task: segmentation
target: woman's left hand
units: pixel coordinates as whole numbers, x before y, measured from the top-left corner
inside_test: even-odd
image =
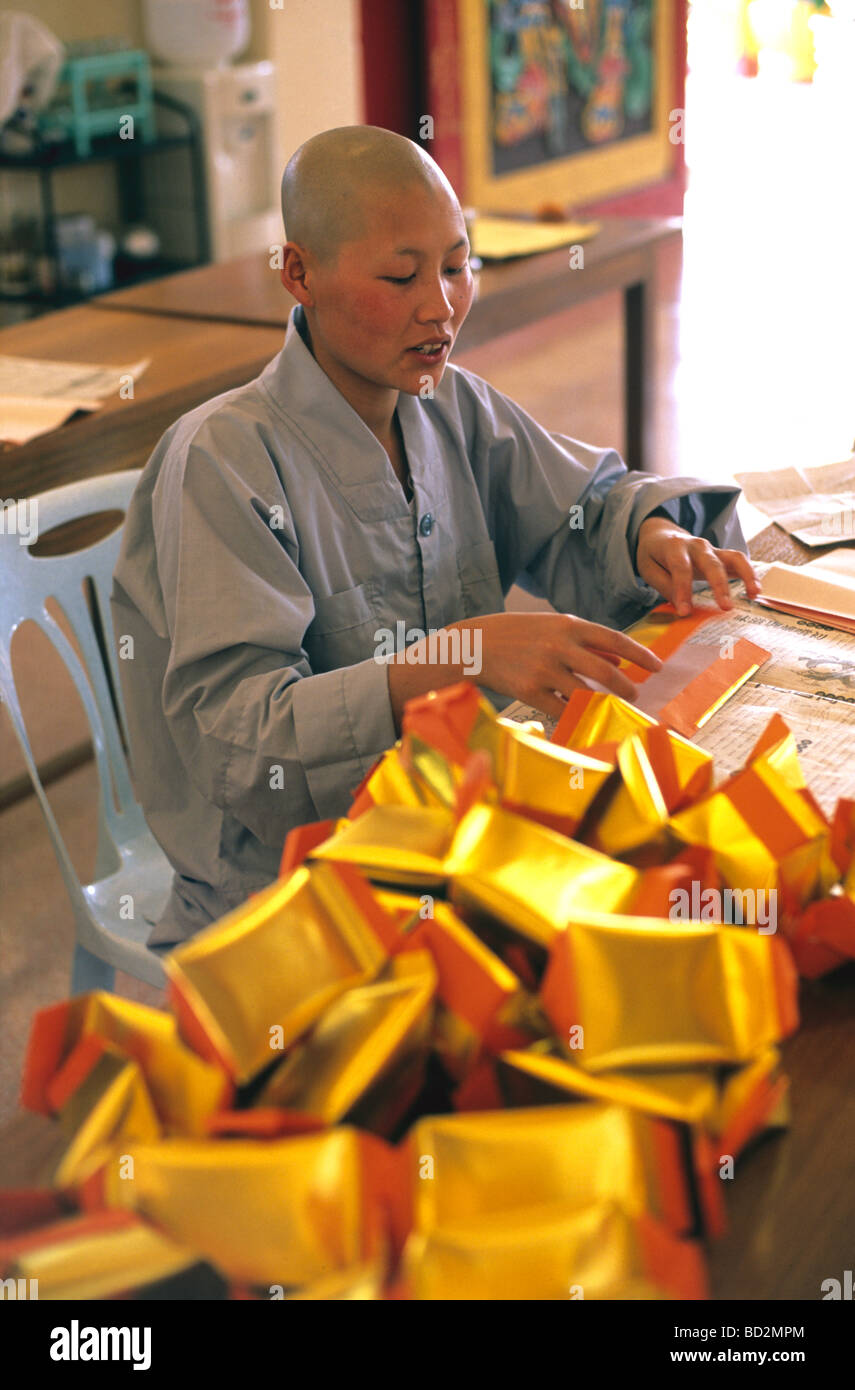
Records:
[[[742,579],[749,599],[755,598],[760,591],[760,583],[746,555],[740,551],[714,548],[707,540],[693,536],[664,516],[647,517],[640,526],[635,568],[641,578],[673,604],[679,614],[686,615],[692,611],[693,579],[706,579],[719,607],[726,610],[732,608],[728,582],[731,577]]]

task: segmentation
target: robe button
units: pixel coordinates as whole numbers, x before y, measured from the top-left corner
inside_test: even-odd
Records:
[[[420,534],[425,537],[430,536],[434,525],[434,519],[431,513],[426,513],[420,518],[419,528]]]

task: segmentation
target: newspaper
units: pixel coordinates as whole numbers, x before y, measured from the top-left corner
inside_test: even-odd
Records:
[[[826,814],[832,815],[839,797],[855,797],[855,758],[840,756],[843,748],[855,749],[855,706],[841,701],[765,685],[753,680],[747,683],[708,722],[693,741],[713,756],[716,785],[743,767],[754,745],[775,713],[780,714],[794,735],[800,762],[807,785]]]
[[[734,609],[709,620],[686,641],[707,644],[744,637],[770,652],[770,657],[753,678],[754,682],[781,690],[791,690],[802,694],[845,701],[855,705],[855,635],[814,621],[763,608],[734,595]]]
[[[522,724],[533,722],[540,724],[543,728],[546,737],[550,739],[557,726],[558,721],[532,706],[516,700],[510,704],[501,711],[501,718]]]
[[[150,359],[142,359],[135,363],[118,367],[105,365],[0,355],[0,397],[6,396],[50,399],[55,398],[86,401],[97,403],[118,390],[123,376],[139,377],[149,364]]]
[[[713,755],[716,785],[741,768],[774,713],[779,713],[793,732],[807,784],[825,812],[831,815],[839,797],[855,797],[855,636],[817,622],[761,608],[740,595],[740,581],[731,582],[732,610],[709,619],[686,643],[707,645],[728,638],[744,637],[771,652],[770,658],[707,722],[692,741]],[[513,702],[501,714],[517,722],[538,721],[550,738],[557,722],[524,702]],[[769,565],[753,562],[761,581]],[[701,604],[710,597],[708,589],[694,595]]]
[[[800,469],[792,467],[779,470],[740,473],[735,475],[747,501],[770,517],[787,532],[809,546],[827,545],[836,541],[855,539],[855,455],[843,462]]]
[[[0,440],[15,444],[22,444],[57,427],[78,410],[94,411],[110,396],[118,392],[124,381],[129,377],[136,381],[149,364],[150,358],[120,367],[0,355]]]

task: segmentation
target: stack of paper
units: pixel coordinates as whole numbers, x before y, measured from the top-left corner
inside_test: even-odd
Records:
[[[0,442],[19,445],[58,427],[78,410],[91,411],[98,409],[109,396],[115,394],[131,380],[135,381],[147,368],[150,358],[120,367],[0,355]]]
[[[519,218],[503,217],[478,214],[472,228],[472,253],[484,260],[500,260],[529,255],[588,240],[599,231],[600,225],[596,223],[569,222],[551,223]]]
[[[747,501],[769,516],[787,532],[803,543],[812,546],[828,545],[838,541],[855,540],[855,455],[842,462],[802,469],[792,468],[759,472],[739,473],[735,475]]]
[[[771,564],[764,577],[762,594],[755,600],[760,604],[800,617],[805,617],[845,631],[855,632],[855,550],[837,549],[803,566],[792,566],[781,563]]]

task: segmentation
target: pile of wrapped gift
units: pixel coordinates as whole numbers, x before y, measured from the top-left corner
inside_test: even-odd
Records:
[[[709,755],[615,696],[577,691],[553,736],[500,719],[472,686],[459,686],[409,704],[402,737],[365,779],[346,820],[305,826],[287,839],[279,880],[168,956],[170,1013],[101,993],[75,998],[35,1017],[25,1066],[23,1104],[55,1117],[64,1137],[48,1188],[3,1194],[2,1210],[16,1227],[0,1244],[2,1274],[39,1280],[40,1297],[137,1297],[203,1267],[216,1275],[224,1296],[248,1298],[587,1299],[706,1297],[705,1245],[724,1229],[724,1192],[747,1143],[787,1121],[787,1086],[776,1045],[797,1027],[797,974],[817,975],[855,954],[855,804],[842,801],[829,822],[804,784],[792,736],[776,715],[743,770],[716,787]],[[751,914],[761,894],[777,913]]]

